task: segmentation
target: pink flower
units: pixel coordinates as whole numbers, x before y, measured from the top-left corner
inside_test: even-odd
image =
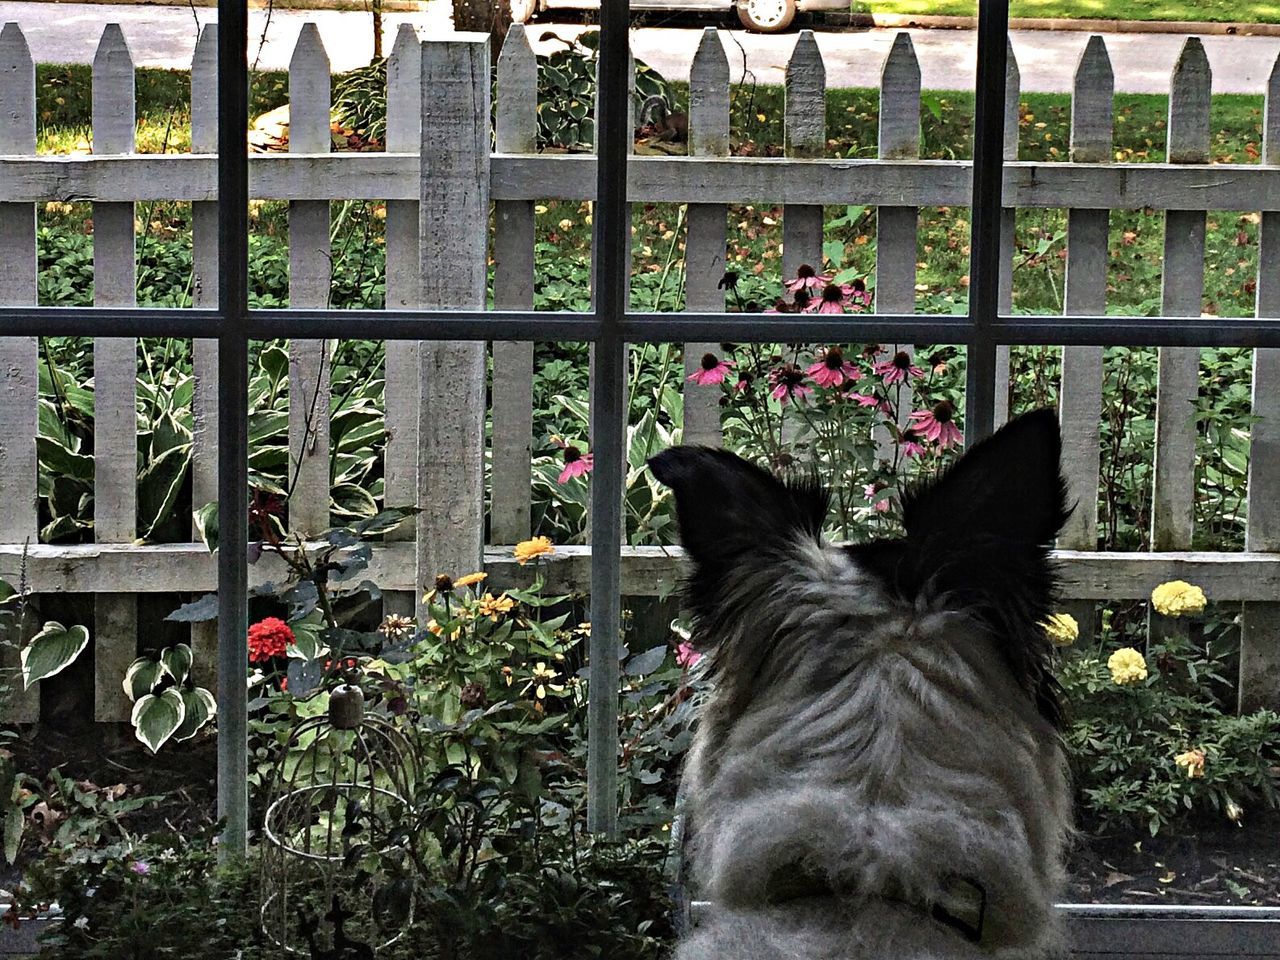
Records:
[[[890,500],[887,496],[879,499],[876,498],[883,488],[874,483],[869,483],[864,486],[864,494],[867,500],[873,504],[873,509],[877,512],[888,512],[891,506]]]
[[[806,308],[806,312],[826,314],[843,314],[845,310],[845,288],[839,285],[829,284],[823,289],[821,299],[810,303]]]
[[[136,874],[142,876],[148,874],[150,871],[150,866],[146,861],[140,860],[130,863],[130,870]]]
[[[677,648],[676,661],[679,666],[686,668],[692,668],[702,659],[703,654],[694,649],[690,643],[686,641],[678,644]]]
[[[738,393],[745,393],[750,387],[754,379],[751,373],[745,370],[739,372],[738,379],[734,387],[734,391]]]
[[[865,281],[856,278],[846,290],[846,298],[850,307],[856,312],[861,312],[871,307],[871,294],[866,288]]]
[[[771,371],[768,378],[773,387],[771,393],[772,397],[782,403],[799,398],[804,398],[813,392],[812,388],[804,384],[804,372],[794,365],[789,363]]]
[[[575,477],[584,476],[593,469],[593,455],[589,453],[584,454],[574,445],[564,445],[564,466],[558,478],[558,483],[563,484]]]
[[[794,292],[813,289],[820,290],[830,283],[833,278],[829,275],[818,274],[813,267],[807,264],[803,264],[798,268],[796,279],[784,281],[784,286],[789,292]]]
[[[903,455],[908,458],[922,456],[926,451],[924,446],[919,442],[919,438],[913,429],[908,429],[903,432],[899,447]]]
[[[866,407],[873,407],[886,414],[892,413],[892,408],[886,399],[853,391],[849,391],[841,395],[846,399],[854,400],[859,406]]]
[[[885,384],[890,384],[906,382],[909,377],[919,378],[924,376],[922,369],[913,365],[911,356],[906,351],[899,351],[888,360],[877,363],[873,369],[874,373],[883,376]]]
[[[913,428],[916,433],[931,441],[936,441],[944,449],[954,444],[963,444],[963,436],[954,422],[955,408],[949,401],[942,400],[930,410],[911,412],[910,418],[914,423]]]
[[[699,369],[687,377],[688,381],[702,386],[717,385],[724,381],[730,369],[735,365],[733,361],[723,360],[710,353],[706,353],[702,358]]]
[[[820,387],[839,387],[846,381],[855,381],[861,377],[861,371],[845,359],[842,349],[837,346],[831,346],[807,369],[807,373]]]
[[[786,314],[794,312],[794,306],[783,298],[777,298],[772,307],[766,308],[762,313],[773,315],[782,314]]]

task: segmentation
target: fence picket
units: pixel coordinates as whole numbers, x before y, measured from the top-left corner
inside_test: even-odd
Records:
[[[36,453],[38,365],[38,342],[36,338],[0,338],[0,504],[0,542],[11,543],[35,542],[39,533],[36,500],[38,463]],[[6,23],[0,33],[0,154],[34,154],[36,149],[35,92],[34,64],[24,36],[17,23]],[[37,263],[35,233],[35,208],[32,204],[0,203],[0,306],[35,305],[37,298]],[[4,719],[15,723],[32,723],[39,717],[39,689],[23,691],[19,680],[7,701]],[[6,645],[0,649],[0,668],[7,672],[19,667],[17,648]]]
[[[128,543],[136,538],[137,443],[136,434],[137,341],[133,338],[95,338],[94,347],[95,434],[94,439],[94,533],[98,543]],[[134,153],[135,144],[135,80],[133,60],[119,24],[106,25],[92,65],[92,139],[94,155]],[[121,688],[121,678],[136,654],[137,601],[131,594],[98,594],[95,599],[94,655],[95,661],[95,718],[100,721],[124,721],[130,716],[130,705]],[[94,301],[98,307],[134,307],[136,299],[134,203],[95,203],[93,207]]]
[[[327,340],[290,340],[289,405],[289,524],[291,531],[315,535],[329,526],[330,481],[329,456],[330,387]],[[289,149],[291,153],[327,154],[331,147],[330,117],[331,101],[329,60],[316,25],[310,21],[302,27],[289,67],[290,110]],[[289,233],[290,307],[328,307],[331,281],[330,213],[328,200],[302,200],[289,203]]]
[[[807,29],[800,32],[785,72],[785,156],[792,158],[820,158],[824,156],[826,144],[826,76],[824,62],[813,32]],[[821,205],[787,204],[783,212],[783,278],[793,278],[801,265],[808,264],[820,271],[822,266],[823,210]]]
[[[1060,548],[1092,551],[1097,548],[1097,528],[1101,406],[1103,382],[1103,349],[1099,347],[1067,347],[1063,347],[1058,407],[1063,437],[1063,468],[1074,509],[1058,538]],[[1076,68],[1072,101],[1070,161],[1084,164],[1109,161],[1113,136],[1114,75],[1103,38],[1096,34],[1089,39]],[[1109,210],[1075,209],[1068,211],[1068,238],[1064,306],[1066,315],[1104,315],[1106,306]],[[1082,643],[1090,641],[1093,631],[1094,605],[1086,602],[1070,603],[1067,609],[1080,623]]]
[[[1254,355],[1252,413],[1258,420],[1252,425],[1249,466],[1246,550],[1280,552],[1280,412],[1280,349],[1257,349]],[[1280,709],[1280,603],[1246,602],[1243,608],[1242,623],[1239,706],[1242,712],[1263,708]],[[1258,316],[1280,317],[1280,211],[1262,212],[1256,299]],[[1266,87],[1262,163],[1280,166],[1280,58],[1276,59]]]
[[[919,155],[921,70],[910,36],[904,30],[896,35],[881,72],[878,155],[883,160],[917,159]],[[879,206],[876,215],[876,253],[875,310],[881,313],[913,313],[915,309],[918,215],[918,208],[913,206]],[[899,426],[906,426],[912,406],[913,389],[909,380],[903,384],[899,399]],[[892,440],[887,429],[877,431],[878,448],[883,458],[892,460]],[[894,344],[892,350],[914,354],[914,344]]]
[[[1194,465],[1196,438],[1193,416],[1199,383],[1199,350],[1195,348],[1163,348],[1159,350],[1151,545],[1153,550],[1185,550],[1191,547],[1194,503]],[[1192,37],[1186,41],[1172,75],[1168,120],[1168,159],[1174,163],[1206,163],[1209,159],[1209,123],[1211,70],[1200,39]],[[1168,211],[1166,215],[1162,293],[1164,316],[1200,317],[1202,309],[1206,215],[1204,211]]]
[[[1003,159],[1007,162],[1017,161],[1018,155],[1020,91],[1020,73],[1011,42],[1007,48],[1005,116],[1003,125],[1004,139]],[[1012,307],[1012,280],[1013,258],[1016,248],[1016,208],[1004,206],[1001,213],[998,312],[1003,315],[1010,314]],[[1009,415],[1010,389],[1009,371],[1010,367],[1010,346],[997,345],[995,363],[994,424],[997,428],[1007,421]]]
[[[513,544],[531,536],[531,509],[534,343],[528,342],[494,341],[492,347],[492,409],[490,538],[494,543]],[[513,24],[508,33],[497,64],[496,150],[500,153],[531,154],[537,153],[537,64],[523,25]],[[496,310],[533,308],[535,215],[533,201],[516,200],[495,202],[494,275],[494,306]]]
[[[488,37],[481,40],[424,41],[421,48],[420,296],[424,307],[483,309],[486,302],[490,156],[490,61]],[[417,501],[425,510],[417,516],[416,572],[419,585],[431,582],[438,573],[464,574],[481,568],[484,536],[484,449],[486,354],[484,342],[425,343],[420,349],[420,399]]]
[[[218,343],[216,339],[194,339],[193,344],[193,379],[192,506],[196,509],[217,499],[218,457],[218,418],[217,395],[218,373]],[[193,154],[217,153],[218,86],[217,81],[217,23],[209,23],[202,28],[194,51],[191,80],[192,89],[191,150]],[[219,266],[217,202],[202,201],[192,203],[193,257],[193,302],[195,307],[213,307],[217,305]],[[191,624],[190,641],[194,656],[192,670],[196,681],[207,686],[214,681],[217,645],[216,620]]]
[[[729,133],[729,65],[717,29],[706,27],[691,66],[689,90],[689,156],[727,156],[730,150]],[[721,204],[690,203],[687,208],[686,273],[686,308],[692,311],[716,313],[725,309],[725,291],[721,285],[726,269],[727,226],[728,208]],[[684,345],[684,375],[683,442],[718,446],[722,439],[719,401],[722,393],[718,388],[701,387],[688,382],[687,377],[700,369],[702,358],[708,353],[719,355],[721,349],[717,343],[691,342]]]
[[[387,437],[384,466],[384,503],[389,506],[417,505],[417,433],[419,344],[414,341],[386,341],[384,404]],[[416,153],[420,146],[420,42],[413,26],[406,23],[399,26],[387,67],[387,110],[386,149],[393,152]],[[419,205],[417,200],[387,200],[386,205],[386,305],[388,309],[414,308],[418,304],[419,238]],[[416,606],[412,592],[387,592],[383,594],[384,613],[411,616]],[[413,525],[405,524],[386,535],[388,540],[411,540],[414,534]]]

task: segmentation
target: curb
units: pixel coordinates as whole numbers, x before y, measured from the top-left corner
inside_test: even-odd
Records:
[[[1009,30],[1074,31],[1096,33],[1134,33],[1200,35],[1246,35],[1280,37],[1280,23],[1257,23],[1194,21],[1144,21],[1086,18],[1064,19],[1015,18],[1009,20]],[[855,28],[904,28],[977,30],[977,17],[859,13],[843,14],[827,13],[827,22]]]
[[[277,10],[326,10],[370,13],[369,4],[366,0],[247,0],[248,9],[264,10],[272,7]],[[89,4],[101,6],[147,6],[216,8],[218,0],[27,0],[27,2],[45,3],[55,5],[64,3]],[[383,13],[421,12],[427,8],[428,0],[383,0]]]

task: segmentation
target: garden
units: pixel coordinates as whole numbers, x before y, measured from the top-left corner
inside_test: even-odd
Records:
[[[0,766],[7,922],[21,926],[57,903],[62,920],[44,934],[41,957],[173,956],[266,957],[286,946],[314,957],[547,957],[660,957],[672,939],[671,838],[680,763],[710,681],[671,590],[626,600],[620,690],[620,836],[606,840],[585,831],[588,603],[552,585],[556,552],[586,542],[591,462],[586,344],[542,341],[534,348],[532,531],[513,553],[525,579],[517,586],[477,570],[438,570],[415,616],[369,575],[375,549],[432,505],[387,502],[384,343],[351,337],[329,349],[331,526],[309,548],[289,532],[289,356],[284,342],[255,342],[250,355],[250,561],[266,556],[287,573],[252,592],[248,647],[251,854],[248,864],[219,865],[214,797],[216,706],[190,627],[213,619],[217,603],[202,593],[148,594],[139,602],[139,656],[118,680],[133,706],[128,726],[92,723],[94,597],[32,593],[21,574],[0,586],[0,628],[22,656],[6,693],[42,679],[42,723],[4,729]],[[1079,828],[1067,901],[1280,905],[1280,793],[1280,714],[1265,708],[1237,714],[1242,606],[1174,581],[1142,599],[1070,606],[1044,626],[1058,644]],[[714,345],[687,374],[680,344],[632,346],[628,354],[626,541],[636,547],[676,543],[673,501],[647,470],[646,458],[680,440],[684,402],[695,394],[714,397],[726,447],[782,473],[814,472],[835,490],[827,535],[855,541],[896,532],[902,486],[943,469],[963,447],[965,356],[958,347],[863,343]],[[857,316],[875,309],[876,208],[847,206],[825,210],[821,261],[783,275],[780,206],[733,205],[723,286],[728,310]],[[138,534],[145,543],[187,543],[193,523],[209,550],[217,547],[217,513],[192,494],[194,359],[190,340],[140,339],[137,352]],[[92,340],[48,336],[39,349],[39,541],[47,545],[93,542],[95,410]],[[1097,548],[1116,551],[1150,550],[1157,351],[1113,346],[1104,352]],[[1195,469],[1195,549],[1241,550],[1247,521],[1251,350],[1200,350]],[[535,205],[535,308],[584,311],[590,298],[592,208],[588,203],[549,201]],[[194,293],[191,204],[159,201],[136,204],[138,304],[190,307]],[[332,307],[382,308],[386,290],[386,204],[351,200],[331,207]],[[684,309],[686,208],[638,203],[633,210],[631,305],[640,310]],[[1146,316],[1160,313],[1164,213],[1139,209],[1110,213],[1108,311]],[[70,200],[37,210],[40,304],[93,304],[93,208]],[[1207,216],[1204,313],[1225,317],[1254,315],[1260,215],[1216,210]],[[916,311],[966,312],[970,211],[938,206],[919,210]],[[1012,272],[1014,313],[1063,312],[1066,211],[1019,210]],[[539,89],[571,91],[538,114],[540,148],[578,152],[590,143],[591,41],[540,61]],[[36,75],[40,151],[67,155],[90,150],[88,68],[40,64]],[[139,151],[180,152],[190,149],[190,77],[180,71],[137,71]],[[251,212],[250,305],[288,306],[288,203],[254,202]],[[384,147],[383,67],[335,77],[334,146],[364,152]],[[730,91],[733,154],[781,155],[783,90],[740,84]],[[959,159],[971,156],[972,94],[925,91],[920,115],[922,158]],[[834,89],[827,94],[828,156],[875,157],[879,91]],[[1164,160],[1167,98],[1122,95],[1115,99],[1115,159],[1138,163]],[[1213,98],[1212,159],[1221,164],[1257,162],[1264,118],[1260,96]],[[1018,109],[1020,156],[1052,164],[1067,157],[1070,97],[1025,94]],[[1010,351],[1010,410],[1056,404],[1062,351],[1029,346]],[[252,83],[251,114],[269,115],[288,103],[287,76],[260,72]],[[682,102],[689,92],[640,65],[639,91]],[[262,149],[282,146],[280,127],[258,126]],[[508,374],[491,362],[490,383]]]

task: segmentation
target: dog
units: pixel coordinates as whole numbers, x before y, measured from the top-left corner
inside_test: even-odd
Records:
[[[1017,418],[973,447],[939,478],[902,495],[904,538],[840,546],[822,540],[830,495],[814,482],[786,482],[723,450],[687,446],[668,449],[649,461],[654,476],[674,491],[681,540],[691,567],[684,588],[695,648],[708,654],[716,689],[704,707],[684,771],[687,853],[695,895],[712,902],[711,914],[676,947],[675,960],[853,960],[994,957],[1014,960],[1063,956],[1064,948],[1053,905],[1063,877],[1062,851],[1071,831],[1071,810],[1051,643],[1040,624],[1052,611],[1055,583],[1049,550],[1068,514],[1059,430],[1053,411],[1041,410]]]

